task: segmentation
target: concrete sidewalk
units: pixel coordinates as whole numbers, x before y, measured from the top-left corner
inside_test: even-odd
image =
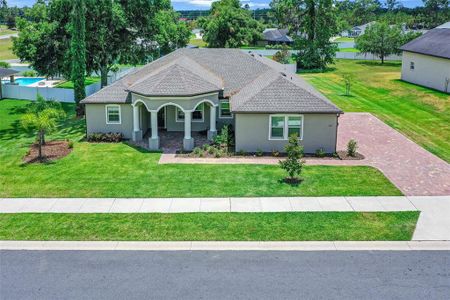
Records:
[[[28,241],[0,241],[0,250],[22,250],[45,251],[55,250],[68,251],[72,250],[99,251],[111,251],[115,250],[134,251],[368,251],[372,250],[381,251],[413,251],[436,250],[446,251],[450,250],[450,241],[338,241],[242,241],[176,241],[172,242],[160,241],[151,242],[139,241]]]
[[[306,211],[352,211],[365,212],[388,211],[414,211],[418,210],[409,197],[398,196],[400,197],[269,197],[235,198],[231,197],[225,198],[106,198],[18,198],[0,199],[0,213],[23,213],[38,212],[69,213],[153,213],[214,212],[283,212]],[[422,205],[427,208],[426,202]]]
[[[352,212],[372,212],[417,211],[421,212],[414,235],[412,240],[450,240],[450,196],[423,196],[407,197],[401,196],[399,197],[293,197],[249,198],[149,198],[143,199],[127,198],[20,198],[0,199],[0,213],[147,213],[219,212],[324,212],[329,211]]]

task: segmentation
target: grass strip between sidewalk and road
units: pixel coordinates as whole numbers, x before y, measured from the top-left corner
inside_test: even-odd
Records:
[[[0,214],[0,240],[44,240],[103,241],[254,241],[386,241],[402,241],[411,240],[420,212],[376,212],[372,213],[350,212],[290,212],[288,213],[196,213],[162,214],[155,213],[141,214],[67,214],[43,213]]]

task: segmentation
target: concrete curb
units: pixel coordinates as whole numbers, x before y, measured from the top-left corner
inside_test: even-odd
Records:
[[[37,251],[62,250],[101,251],[99,250],[114,251],[122,250],[129,251],[425,251],[450,251],[450,241],[297,241],[253,241],[249,242],[243,241],[162,241],[149,242],[139,241],[0,241],[0,250],[33,250]]]

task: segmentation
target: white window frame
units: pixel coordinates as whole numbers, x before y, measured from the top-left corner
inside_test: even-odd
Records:
[[[197,122],[199,123],[204,122],[205,112],[205,107],[204,103],[200,103],[202,104],[202,111],[201,109],[202,115],[202,119],[194,119],[192,115],[191,122]],[[183,119],[179,119],[178,116],[178,111],[181,109],[178,107],[176,107],[175,112],[175,118],[177,123],[184,123],[185,120]],[[197,110],[195,108],[192,112],[192,114]]]
[[[223,99],[219,101],[219,118],[224,119],[232,119],[233,117],[233,113],[231,113],[231,107],[230,100],[228,99]],[[228,102],[229,106],[230,114],[229,116],[223,116],[222,114],[222,110],[221,106],[222,102]]]
[[[110,124],[119,125],[121,124],[121,106],[119,105],[107,105],[105,106],[106,124]],[[108,109],[110,108],[118,108],[119,121],[109,121],[109,114]]]
[[[269,116],[269,125],[268,136],[268,140],[280,141],[281,140],[287,140],[289,139],[288,132],[288,118],[291,117],[300,117],[301,119],[301,128],[300,133],[299,140],[303,140],[304,120],[304,115],[300,114],[272,114],[270,115]],[[283,138],[279,138],[273,137],[271,136],[272,130],[272,117],[284,117],[284,119]]]

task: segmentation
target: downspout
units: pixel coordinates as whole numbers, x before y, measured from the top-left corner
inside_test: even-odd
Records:
[[[340,113],[337,114],[336,123],[336,127],[335,142],[335,149],[334,153],[337,153],[337,149],[338,135],[338,131],[339,121]]]

